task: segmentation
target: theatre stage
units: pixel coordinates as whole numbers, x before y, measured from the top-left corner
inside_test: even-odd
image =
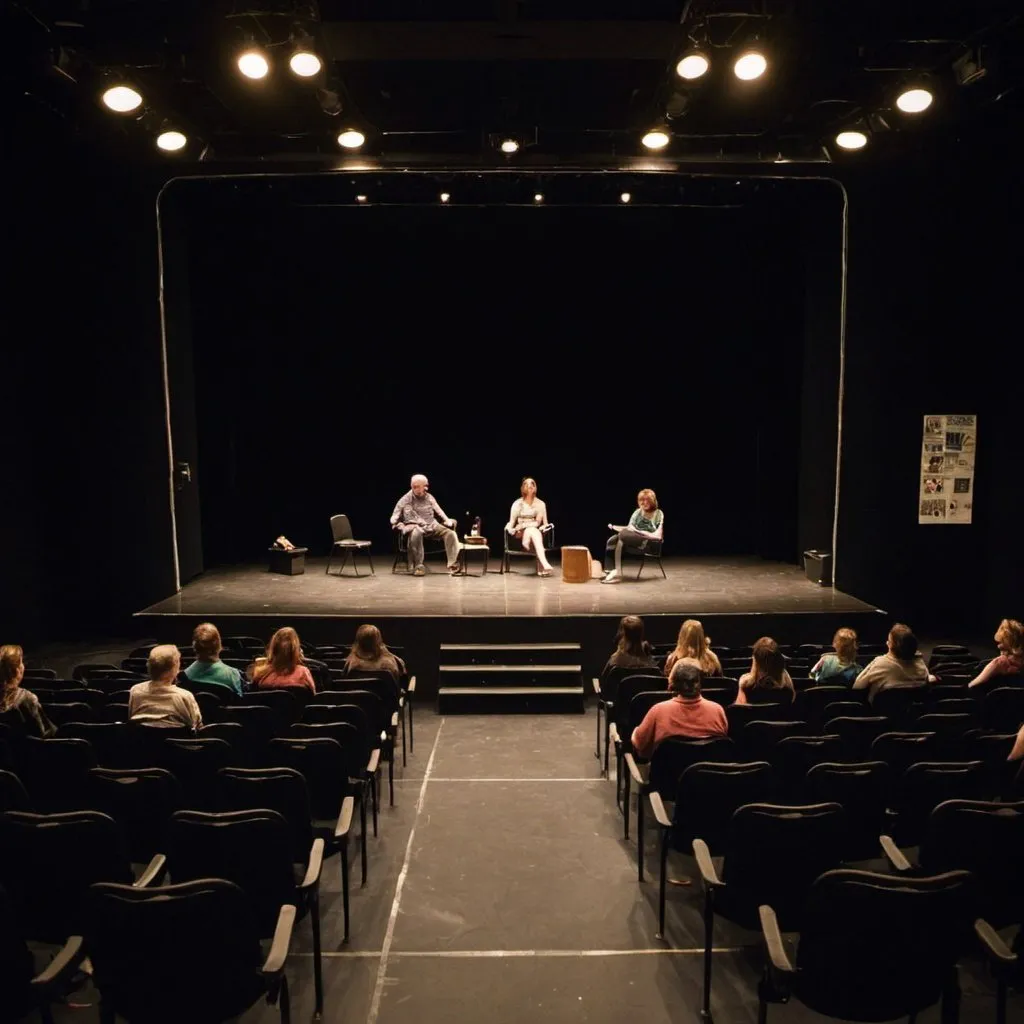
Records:
[[[304,575],[290,576],[269,573],[262,564],[211,569],[186,584],[181,591],[137,613],[136,621],[159,639],[187,644],[194,624],[206,619],[216,622],[223,633],[266,637],[280,625],[292,625],[312,643],[348,642],[359,624],[370,620],[382,627],[386,640],[406,646],[420,672],[436,665],[440,643],[580,642],[584,647],[584,672],[596,673],[612,648],[617,619],[627,613],[644,616],[649,640],[660,643],[672,642],[684,617],[700,618],[714,644],[747,645],[762,635],[772,635],[782,643],[828,642],[838,625],[853,625],[866,643],[882,641],[889,623],[882,611],[848,594],[810,583],[797,565],[741,557],[665,558],[666,580],[651,562],[640,579],[609,586],[595,580],[582,584],[562,583],[558,566],[552,578],[537,578],[527,560],[516,560],[512,574],[499,574],[499,560],[492,557],[486,576],[478,562],[470,562],[471,575],[451,578],[439,562],[427,563],[431,571],[422,579],[391,571],[391,555],[382,553],[375,561],[376,574],[355,577],[350,567],[339,577],[336,564],[325,576],[326,558],[308,558]],[[637,563],[628,563],[635,577]]]

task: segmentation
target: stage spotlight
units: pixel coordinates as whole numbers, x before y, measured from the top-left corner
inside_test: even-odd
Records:
[[[544,197],[542,193],[535,193],[533,199],[535,204],[543,203]]]
[[[896,107],[905,113],[920,113],[926,110],[931,106],[934,97],[931,91],[925,88],[917,87],[903,90],[896,100]]]
[[[700,78],[709,70],[710,64],[709,59],[702,52],[691,52],[682,57],[676,66],[676,72],[679,77],[691,81]]]
[[[309,78],[318,74],[323,66],[317,54],[311,51],[300,49],[291,55],[289,62],[289,67],[296,76],[304,78]]]
[[[107,89],[102,95],[102,102],[112,111],[120,113],[129,113],[141,106],[143,101],[141,94],[131,87],[124,85],[119,85]]]
[[[269,62],[265,55],[257,49],[247,49],[237,57],[237,66],[242,75],[252,80],[259,80],[265,78],[269,72]]]
[[[746,50],[734,61],[733,70],[736,77],[744,81],[751,81],[760,78],[767,69],[767,59],[759,50]]]
[[[175,130],[167,130],[160,133],[156,140],[156,145],[162,150],[166,152],[175,152],[179,151],[185,147],[187,143],[187,137],[182,132]]]
[[[645,148],[657,150],[666,147],[670,140],[670,135],[665,129],[651,129],[643,136],[641,141]]]
[[[622,203],[627,204],[631,201],[631,194],[628,192],[621,193],[619,198]]]
[[[357,194],[355,197],[356,202],[363,203],[367,202],[367,196],[364,194]]]
[[[439,197],[442,204],[446,204],[449,203],[451,197],[449,193],[445,192],[442,192]]]
[[[864,148],[868,141],[868,137],[866,133],[858,130],[846,130],[838,133],[835,137],[835,142],[837,146],[845,150],[858,150]]]
[[[338,144],[344,148],[349,149],[359,149],[365,142],[365,134],[355,129],[346,129],[339,134],[337,138]]]
[[[501,152],[507,155],[511,155],[515,153],[519,150],[520,146],[518,141],[512,138],[506,138],[501,141],[500,146]]]

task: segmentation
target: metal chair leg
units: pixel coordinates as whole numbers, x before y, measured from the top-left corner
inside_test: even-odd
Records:
[[[660,869],[659,892],[659,936],[664,938],[665,928],[666,898],[667,866],[669,847],[669,833],[668,829],[661,829]]]
[[[637,811],[637,821],[636,825],[637,835],[637,846],[638,882],[644,882],[644,867],[643,863],[644,853],[644,794],[642,789],[638,790]]]
[[[315,1006],[315,1015],[318,1020],[322,1017],[323,1009],[323,990],[321,940],[319,894],[315,890],[312,895],[310,914],[313,943]]]
[[[367,555],[371,572],[371,575],[375,575],[375,570],[373,565],[371,549],[367,549]]]
[[[596,714],[596,735],[595,758],[601,761],[601,728],[602,706],[599,700],[597,705]]]
[[[348,845],[347,838],[340,850],[341,862],[344,929],[344,941],[348,941],[350,928],[350,886]]]
[[[713,909],[710,892],[705,896],[704,919],[704,938],[705,942],[704,957],[704,975],[703,996],[701,1016],[704,1021],[711,1022],[712,1018],[710,1006],[712,975]]]
[[[325,574],[329,574],[329,572],[334,553],[334,549],[333,544],[331,551],[329,554],[327,566],[325,570]]]

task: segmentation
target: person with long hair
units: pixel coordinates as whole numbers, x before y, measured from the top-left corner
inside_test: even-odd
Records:
[[[795,697],[795,687],[785,665],[785,660],[776,641],[769,637],[761,637],[753,644],[751,669],[740,678],[736,704],[774,703],[791,703]]]
[[[544,548],[544,532],[549,526],[545,502],[537,497],[537,483],[532,477],[524,477],[521,482],[521,496],[512,503],[508,521],[505,527],[506,532],[520,542],[525,551],[533,550],[537,560],[537,575],[543,577],[551,577],[552,569]]]
[[[856,662],[858,640],[856,632],[850,628],[843,627],[837,630],[833,639],[834,654],[823,655],[809,672],[809,676],[820,685],[838,685],[851,686],[860,672],[860,667]]]
[[[651,654],[651,647],[645,639],[645,630],[643,620],[636,615],[626,615],[620,621],[616,637],[616,648],[609,658],[602,672],[602,678],[612,668],[654,669],[656,666]]]
[[[639,492],[637,498],[638,506],[631,516],[627,526],[607,525],[615,534],[606,542],[605,563],[606,575],[601,582],[608,584],[616,584],[622,582],[622,554],[625,547],[634,550],[642,548],[648,541],[661,541],[663,536],[664,512],[659,508],[655,491],[646,487]]]
[[[198,729],[203,723],[200,709],[194,695],[176,684],[180,668],[180,651],[175,645],[159,645],[152,648],[148,657],[149,680],[132,686],[129,697],[129,716],[132,721],[153,727]]]
[[[268,645],[265,658],[258,659],[252,671],[253,686],[257,689],[297,689],[315,692],[315,685],[311,672],[305,664],[297,631],[290,627],[282,627],[274,633]]]
[[[918,650],[918,641],[909,626],[897,622],[891,628],[887,638],[887,653],[873,659],[865,669],[859,673],[853,685],[853,690],[868,689],[868,700],[873,701],[875,695],[882,690],[912,686],[935,682]]]
[[[17,731],[43,738],[51,737],[56,730],[47,717],[36,694],[20,687],[25,671],[23,649],[17,645],[2,645],[0,649],[0,714],[4,714],[5,724],[13,725]]]
[[[710,641],[706,636],[700,620],[686,619],[680,627],[676,646],[666,659],[664,670],[666,676],[670,676],[676,663],[685,659],[693,661],[698,666],[705,677],[713,676],[718,677],[724,675],[719,658],[710,648]]]
[[[969,683],[969,687],[982,686],[1003,675],[1018,676],[1024,675],[1024,625],[1013,619],[1003,619],[994,636],[999,655],[989,661],[973,680]]]
[[[221,636],[216,626],[209,622],[200,624],[193,630],[192,645],[195,659],[185,670],[186,677],[191,681],[211,684],[223,687],[240,697],[243,692],[241,674],[236,668],[227,665],[219,659],[222,648]]]
[[[349,653],[345,660],[346,671],[351,674],[361,671],[373,671],[384,670],[390,672],[397,683],[405,671],[397,657],[391,653],[384,643],[379,628],[371,624],[365,624],[358,627]]]

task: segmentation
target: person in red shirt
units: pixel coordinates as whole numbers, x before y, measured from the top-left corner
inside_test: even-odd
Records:
[[[1000,654],[988,662],[970,683],[968,687],[977,687],[985,685],[998,676],[1015,676],[1024,675],[1024,626],[1017,620],[1003,619],[994,636]],[[996,678],[994,685],[1000,685]]]
[[[284,689],[297,688],[315,692],[315,684],[309,669],[304,663],[299,639],[295,630],[290,627],[283,627],[275,632],[267,648],[266,658],[257,660],[252,672],[252,680],[254,689]]]
[[[692,659],[682,659],[674,665],[670,678],[670,686],[674,696],[653,706],[632,733],[632,746],[637,755],[648,759],[660,743],[671,737],[678,737],[699,739],[727,735],[728,727],[725,709],[720,705],[701,696],[702,671]]]

